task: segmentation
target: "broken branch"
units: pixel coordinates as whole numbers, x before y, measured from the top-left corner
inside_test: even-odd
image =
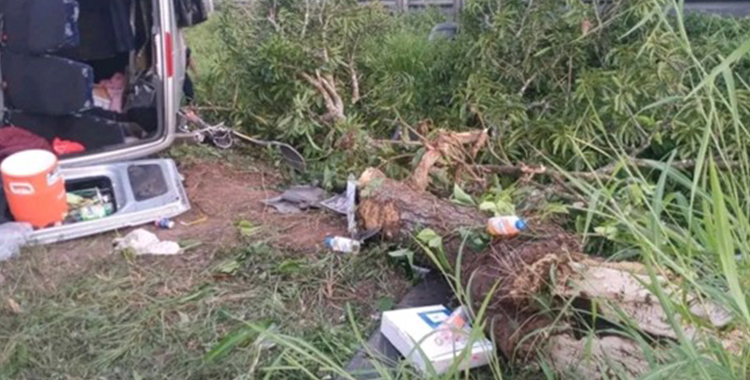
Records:
[[[318,91],[323,98],[328,113],[324,115],[324,119],[329,119],[334,122],[338,122],[345,119],[343,102],[336,89],[334,78],[331,74],[322,75],[317,70],[314,77],[304,72],[300,73],[301,76]]]
[[[443,130],[439,130],[436,137],[428,141],[423,141],[424,145],[427,150],[423,156],[412,177],[412,181],[416,189],[423,191],[428,187],[430,180],[429,176],[431,169],[439,163],[441,159],[450,160],[455,168],[455,177],[457,182],[460,182],[460,177],[463,170],[467,170],[474,179],[478,180],[481,178],[476,175],[472,167],[467,163],[473,161],[478,153],[486,144],[488,140],[488,130],[483,130],[457,133]],[[471,151],[464,150],[464,145],[471,145]]]
[[[358,76],[353,58],[348,66],[350,72],[352,84],[352,101],[351,99],[352,104],[358,103],[361,98],[360,91],[359,81]]]

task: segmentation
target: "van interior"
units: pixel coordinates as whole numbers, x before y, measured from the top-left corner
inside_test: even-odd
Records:
[[[121,148],[157,138],[163,133],[158,109],[161,85],[156,74],[155,49],[152,31],[154,27],[154,0],[3,0],[0,9],[3,15],[4,29],[0,51],[0,71],[2,75],[2,118],[0,139],[28,141],[29,148],[49,147],[60,159]]]
[[[105,152],[113,158],[129,148],[145,146],[166,136],[164,83],[161,78],[165,65],[158,61],[159,46],[154,32],[164,30],[158,23],[161,18],[163,0],[0,0],[0,74],[3,80],[0,95],[0,162],[10,154],[29,149],[51,150],[60,160],[94,157]],[[71,239],[176,216],[190,208],[176,165],[169,159],[121,161],[107,163],[94,160],[85,166],[73,165],[60,169],[65,182],[68,211],[63,221],[35,230],[28,241],[43,244]],[[8,191],[0,182],[0,224],[15,221],[3,190]]]

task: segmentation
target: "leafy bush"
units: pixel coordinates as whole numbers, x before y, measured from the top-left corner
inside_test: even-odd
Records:
[[[223,13],[219,29],[224,50],[222,73],[210,77],[211,87],[222,89],[213,99],[230,110],[222,115],[254,133],[289,141],[303,148],[310,158],[327,158],[318,168],[342,172],[341,161],[349,169],[383,162],[410,168],[410,161],[387,159],[405,153],[398,149],[375,150],[369,138],[389,138],[399,127],[429,120],[427,133],[437,128],[453,129],[488,128],[493,132],[492,149],[480,161],[493,164],[540,163],[550,160],[573,171],[608,165],[615,153],[660,160],[675,149],[679,159],[690,159],[698,151],[702,127],[699,96],[688,96],[708,71],[742,43],[750,21],[691,14],[682,22],[664,12],[668,0],[617,0],[604,7],[573,1],[470,0],[463,11],[458,39],[428,41],[429,29],[443,18],[437,13],[394,15],[378,4],[362,6],[353,1],[261,0],[249,10],[231,9]],[[331,75],[342,102],[342,118],[335,118],[320,91],[304,76]],[[737,90],[739,119],[747,122],[750,113],[749,92]],[[750,60],[742,58],[733,63],[740,83],[750,71]],[[720,131],[729,141],[736,140],[734,129]],[[718,109],[725,121],[732,117],[730,110]]]
[[[239,106],[223,116],[231,116],[252,131],[295,142],[317,161],[327,180],[365,165],[380,165],[396,176],[408,174],[422,150],[395,145],[371,144],[406,126],[428,135],[438,128],[457,130],[486,128],[493,132],[489,147],[478,159],[479,163],[509,165],[542,163],[555,168],[584,202],[578,203],[577,226],[591,250],[607,256],[641,258],[652,275],[665,269],[679,277],[681,290],[711,299],[732,311],[735,327],[744,332],[750,331],[747,295],[750,188],[750,157],[747,150],[750,101],[749,19],[731,19],[669,11],[675,0],[617,0],[600,7],[578,1],[468,0],[461,18],[461,31],[455,40],[428,41],[430,27],[441,19],[437,14],[391,15],[378,6],[361,6],[345,1],[321,2],[332,6],[308,12],[307,2],[261,0],[249,14],[225,13],[221,29],[227,56],[225,66],[233,75],[216,79],[226,88],[242,87],[237,96],[228,90],[221,103]],[[747,346],[739,356],[706,339],[680,339],[658,346],[667,351],[667,358],[654,363],[650,377],[747,378]],[[323,118],[329,111],[320,92],[299,74],[317,72],[333,75],[345,106],[344,117],[338,120]],[[682,329],[674,317],[685,313],[690,303],[657,293],[675,331]],[[309,13],[322,21],[305,34],[301,30]],[[498,205],[505,203],[504,192],[487,198]],[[334,34],[323,33],[326,24],[339,27]],[[355,81],[362,97],[354,102]],[[347,34],[348,30],[366,31],[364,35]],[[328,50],[328,60],[321,58],[320,49]]]

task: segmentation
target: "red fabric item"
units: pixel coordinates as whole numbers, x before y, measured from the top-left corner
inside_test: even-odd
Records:
[[[35,149],[40,149],[52,152],[53,151],[49,143],[45,139],[30,132],[22,128],[12,126],[0,128],[0,162],[9,156],[15,153],[26,150]]]
[[[75,141],[63,140],[59,138],[54,138],[53,143],[53,149],[55,153],[59,156],[70,154],[85,152],[85,147],[81,144]]]

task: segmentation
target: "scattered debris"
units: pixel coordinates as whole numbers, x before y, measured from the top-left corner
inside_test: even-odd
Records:
[[[326,195],[324,190],[313,186],[293,186],[281,194],[280,196],[265,200],[263,203],[274,208],[282,214],[290,214],[299,213],[310,208],[319,208]]]
[[[154,234],[148,231],[142,229],[138,229],[131,232],[124,237],[115,239],[114,244],[116,252],[132,252],[135,256],[148,255],[177,255],[183,251],[178,243],[170,241],[162,241]]]
[[[422,191],[426,190],[430,182],[430,171],[437,165],[453,165],[455,182],[460,184],[462,174],[465,170],[475,179],[479,179],[471,164],[481,149],[486,145],[489,138],[488,129],[465,132],[452,132],[444,130],[439,130],[436,137],[430,140],[422,138],[426,151],[412,176],[412,185],[417,190]],[[463,146],[471,146],[467,149]]]
[[[414,276],[414,277],[422,279],[432,272],[432,270],[428,268],[416,265],[411,265],[411,268],[413,272]]]
[[[99,187],[69,192],[66,194],[69,211],[64,223],[74,223],[101,219],[114,214],[115,208],[112,195],[110,191],[103,192]]]
[[[25,223],[7,222],[9,223],[0,224],[0,261],[5,261],[15,256],[19,253],[20,249],[27,241],[29,236],[33,231],[32,225]]]
[[[371,230],[365,230],[357,232],[354,236],[353,239],[363,243],[366,241],[371,239],[376,236],[380,234],[380,229],[373,229]]]
[[[347,202],[346,214],[347,218],[348,230],[350,236],[353,237],[357,236],[358,229],[356,217],[356,201],[358,185],[357,179],[352,175],[350,175],[347,182],[346,196]]]
[[[348,232],[351,238],[356,238],[358,234],[358,227],[356,218],[358,181],[354,176],[350,175],[347,182],[346,192],[320,202],[321,206],[339,214],[347,216]],[[365,239],[356,239],[360,241]]]
[[[353,239],[342,237],[329,237],[325,239],[325,245],[330,249],[335,252],[344,253],[358,253],[361,248],[361,242]]]
[[[290,145],[279,141],[268,141],[262,140],[249,136],[230,128],[226,127],[224,123],[220,123],[216,125],[211,125],[204,121],[194,111],[181,111],[181,115],[190,122],[199,125],[200,129],[190,132],[194,141],[198,143],[210,142],[215,146],[221,149],[230,149],[234,144],[235,138],[254,144],[267,147],[277,147],[281,153],[284,160],[290,167],[299,172],[304,173],[307,167],[305,158],[299,151]]]
[[[383,312],[381,332],[406,359],[417,369],[426,375],[437,374],[444,374],[459,361],[458,369],[466,370],[487,365],[494,349],[492,343],[483,337],[475,340],[470,338],[472,334],[468,322],[468,318],[464,308],[460,307],[453,313],[443,305],[424,307]]]
[[[209,216],[203,216],[195,220],[188,222],[180,221],[180,224],[183,226],[189,227],[207,222],[209,218],[207,217]]]
[[[321,202],[320,205],[325,208],[334,212],[341,215],[347,215],[348,205],[348,201],[346,193],[342,193],[334,196]]]
[[[64,218],[67,208],[65,197],[66,191],[57,156],[47,150],[24,150],[13,154],[3,160],[0,164],[0,174],[3,184],[5,197],[15,221],[29,223],[36,228],[43,228],[61,223]]]
[[[487,231],[490,235],[498,237],[512,237],[517,235],[527,228],[526,222],[517,216],[501,216],[490,218],[487,223]]]
[[[160,229],[164,229],[168,230],[173,229],[176,225],[176,224],[173,220],[169,219],[162,219],[155,221],[154,225],[158,228]]]
[[[23,310],[19,304],[12,298],[7,296],[6,301],[8,305],[8,306],[13,314],[22,314]]]

